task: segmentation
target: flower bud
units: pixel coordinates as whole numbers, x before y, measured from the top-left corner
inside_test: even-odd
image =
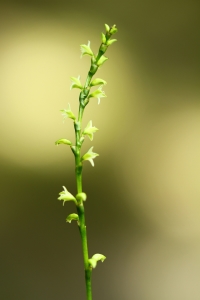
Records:
[[[110,30],[111,35],[112,34],[115,34],[118,30],[116,27],[116,25],[113,25]]]
[[[82,134],[84,135],[88,135],[89,138],[92,142],[93,138],[93,134],[97,131],[99,130],[97,128],[92,126],[92,121],[89,121],[89,122],[84,130]]]
[[[72,144],[72,142],[66,139],[60,139],[56,141],[55,144],[55,145],[64,144],[71,146]]]
[[[104,44],[106,44],[106,37],[104,33],[101,34],[102,42]]]
[[[105,25],[106,32],[109,32],[110,30],[110,26],[106,24]]]
[[[93,86],[100,85],[104,85],[108,83],[104,80],[100,78],[97,78],[93,80],[90,84],[91,88]]]
[[[79,221],[79,216],[77,214],[73,213],[67,216],[69,217],[66,218],[66,222],[72,223],[70,222],[73,220]]]
[[[108,47],[109,46],[118,40],[116,39],[111,39],[113,40],[108,40],[107,43]]]
[[[79,201],[86,201],[87,197],[87,195],[86,194],[82,192],[83,193],[79,193],[76,195],[76,199]]]
[[[83,157],[81,159],[82,161],[87,160],[89,160],[92,166],[94,166],[94,164],[93,159],[98,156],[100,155],[96,153],[95,153],[91,150],[93,150],[93,148],[92,146],[84,156],[83,154]]]
[[[103,255],[101,254],[97,254],[93,255],[91,259],[88,260],[89,263],[92,268],[95,268],[97,264],[97,263],[100,259],[102,262],[107,258]]]
[[[98,59],[97,65],[100,66],[107,60],[109,59],[103,55],[102,55],[99,60]]]

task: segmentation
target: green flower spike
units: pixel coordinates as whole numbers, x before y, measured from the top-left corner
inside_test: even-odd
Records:
[[[94,167],[94,164],[93,159],[98,156],[99,156],[99,154],[92,152],[93,148],[94,147],[91,147],[86,154],[84,154],[81,160],[84,161],[85,160],[89,160],[92,166]]]
[[[97,128],[92,126],[92,121],[89,121],[89,122],[84,130],[82,134],[84,135],[88,135],[89,138],[92,142],[93,138],[93,134],[97,131],[99,130]]]
[[[69,217],[66,218],[66,222],[71,223],[72,220],[74,220],[78,222],[79,222],[79,216],[77,214],[73,213],[67,216]]]
[[[99,60],[98,59],[97,65],[100,66],[107,60],[109,59],[103,55],[102,55]]]
[[[70,87],[70,90],[74,88],[78,88],[82,90],[83,89],[83,85],[82,87],[80,80],[80,74],[77,78],[73,77],[70,77],[72,81],[72,83]]]
[[[68,191],[64,185],[63,188],[65,190],[59,193],[60,197],[59,195],[58,200],[63,200],[63,205],[64,207],[64,203],[67,201],[75,201],[73,202],[77,203],[75,197],[70,193]]]
[[[66,110],[67,109],[63,110],[60,110],[62,113],[63,118],[64,116],[63,121],[67,118],[67,117],[73,120],[76,120],[76,118],[72,111],[71,110],[70,104],[68,102],[68,107],[70,107]]]
[[[88,55],[93,57],[94,55],[90,47],[90,42],[89,40],[87,45],[84,44],[80,45],[81,49],[80,47],[81,53],[81,59],[83,55]]]
[[[88,98],[91,98],[96,97],[98,100],[98,104],[100,104],[100,98],[102,98],[106,97],[105,93],[106,92],[102,91],[102,86],[99,87],[99,88],[88,96]]]
[[[66,139],[60,139],[56,141],[55,144],[56,145],[58,146],[60,144],[65,144],[71,146],[72,144],[72,142]]]
[[[92,86],[101,85],[105,85],[108,83],[106,81],[100,78],[97,78],[93,80],[90,84],[91,88]]]
[[[100,254],[96,254],[92,256],[92,258],[88,260],[89,263],[92,268],[95,268],[97,264],[97,262],[101,260],[103,262],[106,258],[104,255]]]

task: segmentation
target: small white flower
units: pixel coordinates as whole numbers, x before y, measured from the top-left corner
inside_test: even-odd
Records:
[[[77,78],[73,77],[70,77],[72,81],[72,83],[70,87],[70,90],[74,88],[78,88],[82,90],[83,89],[83,85],[82,87],[80,80],[80,74]]]
[[[92,142],[93,138],[93,134],[97,131],[99,130],[97,128],[92,126],[92,121],[89,121],[89,122],[84,130],[82,134],[84,135],[88,135],[89,138]]]
[[[71,110],[70,104],[68,102],[68,106],[69,108],[68,109],[60,110],[62,112],[63,120],[64,121],[67,117],[73,120],[76,120],[76,118],[72,111]]]
[[[63,191],[59,193],[60,197],[59,195],[58,200],[63,200],[63,207],[65,202],[66,201],[74,201],[76,204],[76,200],[74,196],[70,193],[68,191],[64,185],[63,187],[64,191]]]
[[[88,55],[93,57],[94,56],[93,52],[90,47],[90,42],[89,40],[87,45],[84,44],[80,45],[81,49],[80,47],[81,53],[81,59],[83,55]]]
[[[91,150],[93,150],[93,148],[92,146],[84,156],[83,154],[82,161],[87,160],[89,160],[92,166],[94,166],[94,164],[93,159],[98,156],[100,155],[96,153],[95,153]]]
[[[102,86],[100,86],[97,90],[90,94],[88,98],[96,97],[98,100],[98,104],[100,104],[100,98],[102,98],[106,97],[105,93],[106,92],[102,91]]]

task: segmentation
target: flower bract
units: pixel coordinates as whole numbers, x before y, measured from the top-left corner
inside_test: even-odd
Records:
[[[67,216],[69,217],[66,218],[66,222],[72,223],[70,222],[73,220],[79,221],[79,216],[77,214],[73,213]]]

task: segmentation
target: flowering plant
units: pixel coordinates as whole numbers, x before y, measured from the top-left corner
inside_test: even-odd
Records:
[[[91,98],[98,98],[98,104],[100,104],[100,99],[106,97],[105,92],[101,89],[106,83],[106,81],[100,78],[93,79],[93,77],[96,73],[99,67],[109,59],[104,55],[108,47],[114,43],[117,39],[110,39],[113,34],[117,32],[116,24],[110,27],[105,23],[106,33],[102,33],[101,38],[102,41],[99,49],[97,55],[95,55],[90,46],[90,40],[87,45],[83,44],[81,46],[81,57],[88,54],[91,58],[91,65],[84,85],[81,84],[80,77],[71,77],[72,82],[70,89],[76,88],[80,89],[78,118],[77,119],[71,110],[70,103],[67,109],[61,110],[64,119],[69,118],[74,121],[75,137],[75,145],[67,139],[63,138],[60,139],[55,142],[56,145],[64,144],[70,147],[75,158],[75,168],[77,191],[77,195],[73,196],[63,185],[63,190],[59,194],[58,200],[63,201],[63,206],[66,201],[74,201],[76,207],[77,213],[70,214],[65,220],[70,223],[73,220],[77,221],[82,243],[83,256],[84,262],[86,288],[87,300],[92,300],[92,296],[91,279],[92,271],[100,260],[103,262],[106,258],[104,255],[98,253],[89,258],[88,252],[87,235],[84,208],[84,201],[86,201],[87,195],[82,190],[82,176],[83,162],[88,160],[94,167],[94,158],[100,155],[94,152],[92,147],[81,157],[81,148],[86,136],[92,141],[93,139],[93,135],[98,129],[92,125],[92,121],[90,120],[85,129],[81,130],[82,121],[84,110]],[[99,88],[90,93],[91,87],[99,85]]]

